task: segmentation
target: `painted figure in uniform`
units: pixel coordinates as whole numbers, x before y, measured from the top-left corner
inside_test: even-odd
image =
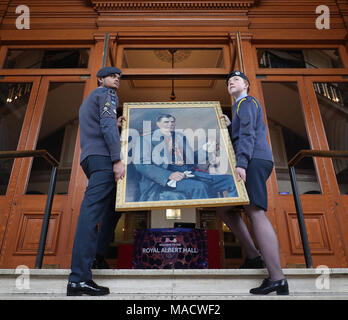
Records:
[[[264,280],[261,286],[250,290],[251,294],[267,294],[274,291],[281,296],[289,294],[288,284],[282,271],[281,266],[277,236],[265,213],[267,209],[267,191],[266,182],[273,169],[273,156],[267,141],[267,130],[263,118],[263,112],[260,102],[255,98],[248,95],[250,82],[246,75],[238,71],[232,71],[226,79],[229,94],[237,100],[232,107],[232,122],[225,116],[226,123],[229,130],[237,160],[236,167],[237,180],[243,179],[251,203],[243,207],[252,224],[253,230],[261,252],[258,251],[246,226],[239,213],[235,213],[228,207],[217,208],[217,213],[238,239],[246,251],[247,259],[241,268],[262,268],[267,267],[270,277]]]
[[[195,154],[187,141],[187,139],[183,133],[175,129],[176,123],[175,117],[169,114],[162,114],[157,117],[156,121],[157,129],[150,133],[142,135],[137,142],[136,153],[135,158],[139,160],[139,163],[135,163],[136,170],[141,174],[140,185],[140,197],[139,201],[162,201],[188,199],[206,199],[219,197],[219,193],[225,192],[226,197],[236,197],[237,193],[232,175],[214,174],[199,169],[195,164]]]
[[[114,230],[120,215],[115,209],[116,181],[123,178],[125,173],[125,167],[121,160],[119,128],[124,117],[117,118],[117,112],[118,98],[116,92],[120,84],[121,70],[114,67],[103,67],[97,74],[99,87],[92,92],[81,105],[79,112],[81,153],[80,161],[82,168],[88,179],[88,185],[81,206],[74,242],[69,280],[67,287],[67,295],[76,296],[85,294],[90,295],[104,295],[109,294],[109,288],[98,286],[92,279],[91,269],[93,264],[100,264],[112,239]],[[97,226],[101,222],[99,232]]]

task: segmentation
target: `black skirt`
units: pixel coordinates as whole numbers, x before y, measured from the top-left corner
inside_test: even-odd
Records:
[[[266,182],[270,175],[272,171],[273,167],[273,162],[268,160],[253,158],[249,163],[246,172],[246,181],[245,185],[249,197],[250,203],[259,207],[266,211],[268,206],[267,199],[267,191]]]

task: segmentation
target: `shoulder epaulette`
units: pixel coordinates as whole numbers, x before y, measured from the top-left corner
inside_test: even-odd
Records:
[[[239,111],[240,106],[242,103],[242,102],[247,100],[247,98],[251,98],[254,103],[258,109],[259,107],[259,106],[255,99],[249,96],[247,97],[246,97],[240,100],[237,106],[237,111],[236,109],[237,116]]]

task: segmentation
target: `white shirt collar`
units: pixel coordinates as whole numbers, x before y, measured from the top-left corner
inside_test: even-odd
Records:
[[[248,94],[243,94],[237,98],[236,101],[237,102],[244,98],[248,96]]]

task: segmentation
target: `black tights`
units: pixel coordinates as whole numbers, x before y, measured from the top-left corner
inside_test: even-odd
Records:
[[[245,212],[250,219],[252,224],[254,234],[267,268],[272,281],[280,280],[285,278],[281,268],[278,243],[277,237],[272,225],[266,215],[265,211],[255,206],[244,206]],[[230,208],[228,207],[222,207],[217,209],[217,213],[224,222],[232,231],[246,251],[247,257],[251,259],[260,255],[260,253],[256,248],[248,229],[245,223],[239,213],[233,213],[229,212]]]

